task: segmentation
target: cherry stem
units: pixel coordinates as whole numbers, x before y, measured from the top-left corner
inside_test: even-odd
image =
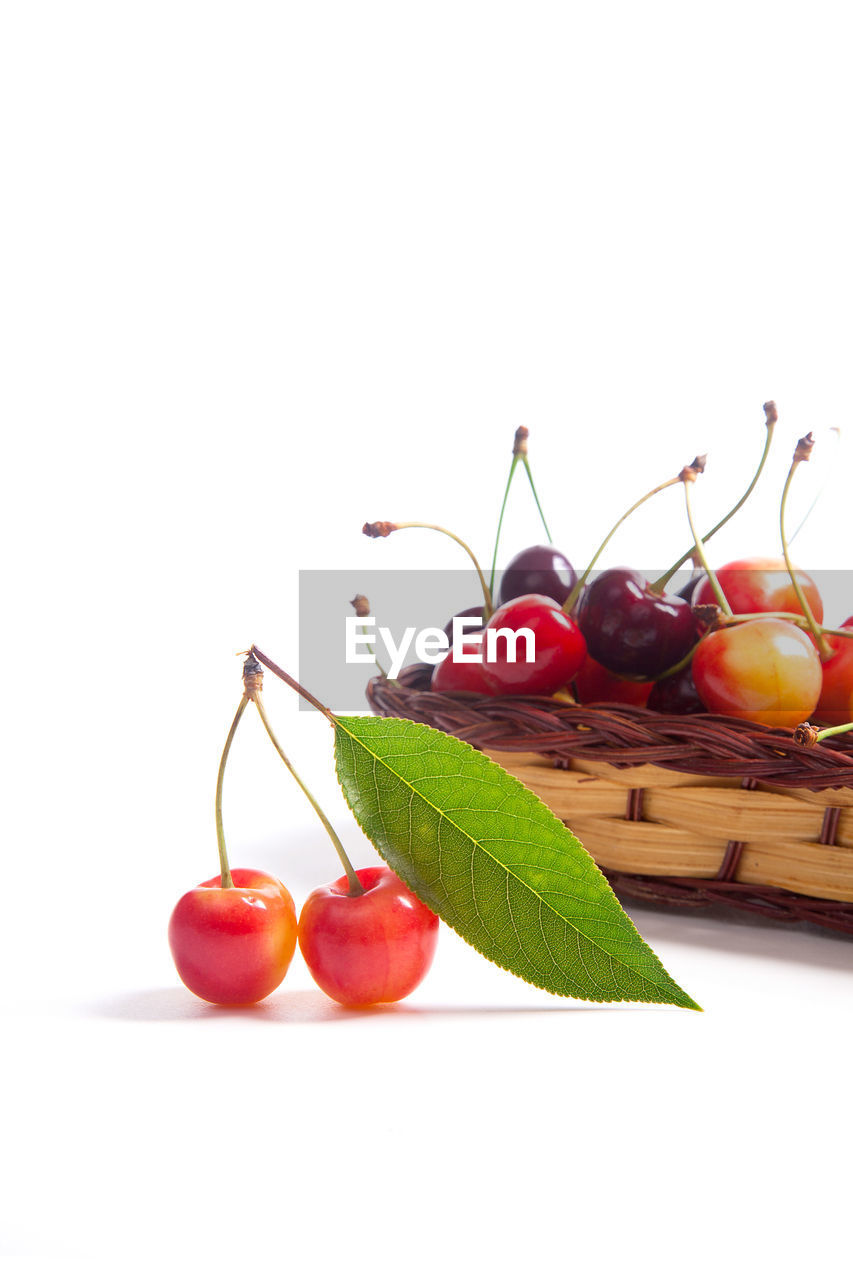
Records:
[[[615,533],[628,517],[647,501],[663,490],[680,482],[680,476],[676,476],[657,486],[651,490],[631,506],[612,527],[596,551],[584,572],[579,578],[574,587],[562,606],[562,610],[566,613],[570,613],[579,596],[581,591],[587,580],[592,569]]]
[[[780,506],[780,531],[783,553],[788,573],[807,625],[813,636],[822,660],[827,661],[832,655],[832,650],[825,639],[821,628],[816,620],[799,582],[791,560],[785,528],[785,514],[787,498],[794,475],[800,463],[808,458],[811,445],[806,443],[811,440],[810,435],[798,442],[784,486]]]
[[[373,645],[366,637],[365,631],[362,627],[360,631],[362,643],[366,646],[381,676],[390,684],[399,687],[399,681],[389,679],[388,674],[380,662]],[[369,616],[370,612],[369,603],[364,595],[356,595],[353,600],[349,602],[354,609],[358,618]]]
[[[337,727],[337,719],[329,708],[325,706],[271,659],[261,652],[256,646],[252,645],[249,651],[250,655],[279,678],[311,705],[323,714],[333,726]]]
[[[489,591],[494,592],[494,585],[499,542],[504,515],[511,484],[518,461],[518,454],[514,451],[510,467],[498,521],[489,581]]]
[[[303,780],[282,748],[269,721],[259,690],[255,688],[252,694],[252,699],[256,706],[262,722],[275,749],[314,810],[330,838],[344,868],[349,886],[349,896],[360,896],[364,890],[339,838],[320,805]]]
[[[853,722],[846,724],[827,728],[818,732],[815,741],[819,742],[829,737],[853,731]]]
[[[764,447],[758,467],[749,485],[739,500],[731,509],[704,537],[704,543],[709,540],[740,510],[751,494],[761,474],[770,450],[775,425],[777,421],[777,413],[775,402],[769,401],[764,405],[766,434]],[[670,580],[682,565],[696,553],[696,544],[681,556],[661,578],[654,584],[653,589],[663,591]]]
[[[415,522],[402,522],[395,525],[395,529],[414,528],[432,530],[444,534],[458,544],[468,555],[476,569],[484,597],[485,609],[484,621],[488,621],[494,611],[492,595],[479,563],[471,548],[460,538],[445,527],[434,524]]]
[[[690,494],[691,487],[694,481],[690,476],[685,475],[683,482],[686,509],[689,525],[694,538],[694,549],[708,578],[718,604],[724,615],[729,619],[732,615],[732,611],[718,580],[707,559],[703,540],[698,533],[693,515]],[[685,468],[686,472],[693,468]]]
[[[791,546],[819,503],[826,487],[826,482],[824,482],[816,494],[811,504],[795,530],[788,538],[788,545]],[[835,440],[836,452],[840,444],[841,434],[839,427],[832,427],[828,429]]]
[[[216,831],[220,866],[220,888],[229,889],[234,888],[227,855],[222,815],[222,798],[225,770],[232,742],[242,715],[249,701],[249,696],[243,695],[228,733],[220,761],[216,787],[215,810]]]
[[[529,461],[526,453],[522,459],[541,520],[549,543],[553,541],[535,486]]]

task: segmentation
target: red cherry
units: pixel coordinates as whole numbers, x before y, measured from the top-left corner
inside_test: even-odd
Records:
[[[794,727],[811,716],[817,704],[821,689],[821,665],[816,649],[809,636],[792,623],[772,618],[750,621],[708,633],[700,642],[693,657],[692,672],[697,692],[709,711],[774,726]]]
[[[653,687],[652,682],[640,682],[624,680],[613,674],[588,654],[574,681],[579,701],[584,704],[596,702],[616,702],[630,705],[645,706],[649,694]]]
[[[485,629],[483,669],[487,683],[495,693],[527,694],[552,694],[569,682],[580,668],[586,655],[586,644],[578,626],[553,600],[543,595],[529,594],[508,602],[495,611]],[[514,632],[526,627],[534,634],[534,659],[526,661],[527,647],[525,636],[518,637],[515,650],[516,661],[510,661],[512,650],[507,637],[498,635],[493,638],[494,656],[489,655],[489,633],[504,629]]]
[[[185,985],[200,998],[214,1003],[242,1005],[262,1000],[282,983],[295,951],[297,932],[295,905],[289,891],[277,878],[257,870],[238,869],[231,872],[234,887],[222,889],[219,875],[188,891],[177,904],[169,922],[169,942],[178,973]]]
[[[439,918],[421,902],[387,866],[372,866],[356,871],[365,893],[355,896],[349,894],[346,876],[314,890],[306,901],[299,918],[298,937],[301,952],[315,981],[330,998],[347,1005],[364,1005],[396,1001],[408,995],[420,982],[431,965],[437,941]]]
[[[751,557],[730,562],[715,571],[722,590],[733,612],[739,614],[762,612],[803,614],[783,558]],[[823,603],[814,580],[802,570],[796,570],[796,578],[819,625],[823,620]],[[717,603],[708,578],[702,577],[694,590],[692,601],[693,605]]]
[[[475,662],[461,663],[456,660],[452,648],[433,669],[431,677],[431,688],[438,692],[466,692],[486,695],[492,691],[486,681],[482,660],[482,633],[477,633],[462,641],[463,654],[476,655],[480,660]]]
[[[823,664],[823,682],[821,694],[814,714],[816,719],[828,725],[846,724],[853,721],[853,616],[841,624],[841,629],[850,629],[850,639],[834,636],[824,636],[834,655]]]

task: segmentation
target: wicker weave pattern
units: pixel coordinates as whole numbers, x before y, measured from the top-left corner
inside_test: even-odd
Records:
[[[798,747],[788,733],[717,716],[666,717],[644,709],[603,704],[581,707],[544,698],[504,699],[435,694],[429,690],[429,666],[402,671],[398,686],[377,677],[367,689],[374,711],[429,723],[479,746],[533,789],[574,831],[619,890],[648,901],[683,906],[731,905],[781,920],[806,920],[853,935],[853,742],[835,738],[833,747]]]

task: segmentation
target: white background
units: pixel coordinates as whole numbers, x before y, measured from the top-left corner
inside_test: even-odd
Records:
[[[248,1013],[205,1008],[179,986],[165,943],[167,915],[184,889],[217,870],[211,805],[218,754],[240,690],[238,651],[254,641],[294,668],[297,570],[361,565],[461,567],[455,547],[423,532],[369,545],[358,532],[365,518],[443,520],[488,556],[515,426],[530,426],[532,462],[558,544],[581,565],[620,510],[704,449],[710,458],[695,499],[706,524],[741,490],[763,445],[763,400],[780,403],[779,445],[753,505],[715,543],[715,558],[777,550],[774,511],[794,440],[811,428],[819,443],[792,496],[792,523],[828,485],[796,548],[801,564],[849,568],[849,468],[827,429],[849,430],[851,239],[849,47],[842,4],[248,3],[35,3],[0,9],[4,482],[4,988],[2,1240],[14,1275],[132,1275],[136,1266],[189,1276],[261,1261],[277,1275],[607,1275],[826,1274],[842,1265],[849,1125],[851,943],[815,933],[636,911],[638,926],[706,1014],[553,1000],[491,967],[445,930],[433,972],[405,1005],[374,1014],[343,1014],[313,989],[298,958],[279,993]],[[253,721],[236,743],[225,802],[232,861],[280,873],[298,899],[337,871],[328,844]],[[361,862],[376,860],[351,823],[333,777],[328,727],[271,686],[267,703],[281,734]],[[610,563],[668,564],[687,543],[679,494],[670,491],[614,539]],[[541,536],[520,480],[506,526],[507,553]]]

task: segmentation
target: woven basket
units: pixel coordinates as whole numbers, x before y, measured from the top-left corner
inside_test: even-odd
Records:
[[[619,893],[659,904],[683,907],[731,906],[782,921],[806,921],[853,935],[853,734],[830,740],[833,745],[805,747],[794,744],[791,733],[716,715],[671,716],[619,704],[574,705],[549,698],[498,698],[431,692],[428,664],[404,669],[396,685],[378,676],[368,684],[367,697],[375,713],[429,723],[482,749],[536,792],[581,840]]]

